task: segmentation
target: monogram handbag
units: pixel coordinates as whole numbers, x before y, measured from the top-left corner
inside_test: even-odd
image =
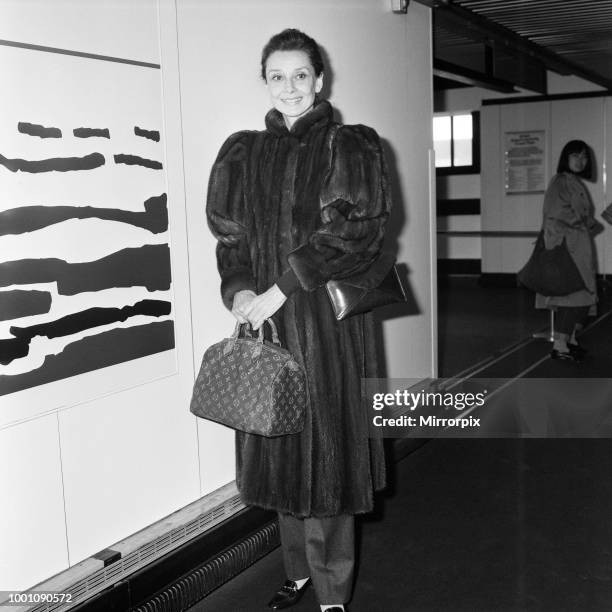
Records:
[[[272,331],[272,343],[264,339],[264,324],[260,329],[257,338],[252,337],[246,325],[242,326],[237,322],[233,335],[209,347],[204,354],[200,370],[194,385],[190,411],[195,415],[247,433],[271,437],[297,433],[303,429],[308,400],[306,377],[302,368],[287,350],[281,347],[276,327],[272,319],[267,319]],[[244,327],[245,337],[240,336]]]
[[[523,268],[519,271],[517,276],[520,284],[544,296],[558,296],[567,295],[585,288],[585,284],[579,271],[567,248],[564,237],[562,243],[550,249],[546,249],[544,239],[543,231],[540,231],[532,254]]]
[[[407,301],[406,291],[403,285],[393,258],[390,254],[383,254],[365,274],[358,277],[339,280],[331,280],[326,283],[326,288],[336,319],[340,321],[354,315],[370,311],[377,307]]]

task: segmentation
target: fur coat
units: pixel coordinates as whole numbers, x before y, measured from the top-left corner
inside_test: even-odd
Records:
[[[218,240],[217,257],[223,303],[231,309],[234,293],[249,288],[260,294],[276,282],[289,298],[274,316],[282,343],[305,368],[311,403],[302,433],[274,438],[236,433],[237,483],[243,502],[303,517],[363,513],[373,509],[373,491],[384,486],[385,475],[382,441],[369,438],[368,416],[361,404],[360,378],[377,376],[376,357],[371,313],[336,322],[324,287],[326,280],[362,274],[380,253],[390,203],[387,175],[379,138],[373,130],[362,125],[340,126],[333,122],[331,105],[321,100],[288,131],[281,114],[273,109],[266,115],[266,130],[235,132],[222,146],[210,176],[207,203],[208,225]]]
[[[586,288],[568,295],[547,297],[537,294],[536,299],[536,308],[552,308],[558,306],[591,306],[597,302],[596,285],[596,265],[595,250],[592,235],[598,225],[594,217],[594,208],[587,189],[578,177],[569,173],[559,173],[553,177],[547,189],[544,200],[543,217],[544,240],[547,250],[557,246],[565,239],[568,250],[582,277]]]

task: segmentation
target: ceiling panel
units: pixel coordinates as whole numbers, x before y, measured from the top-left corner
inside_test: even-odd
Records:
[[[440,10],[456,7],[469,11],[499,26],[506,28],[587,72],[594,73],[612,82],[612,0],[451,0],[440,4]]]

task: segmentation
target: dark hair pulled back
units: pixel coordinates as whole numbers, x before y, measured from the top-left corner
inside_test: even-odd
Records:
[[[307,54],[314,70],[316,78],[323,73],[324,66],[321,52],[317,43],[314,39],[297,29],[292,28],[288,28],[271,37],[263,49],[261,59],[261,76],[266,81],[266,64],[270,55],[277,51],[301,51]]]

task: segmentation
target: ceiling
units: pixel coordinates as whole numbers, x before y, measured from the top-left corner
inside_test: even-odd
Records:
[[[515,86],[546,94],[546,69],[565,75],[575,75],[612,91],[612,0],[416,0],[433,8],[434,36],[434,74],[447,79],[447,85],[459,82],[487,87],[501,91],[512,91]]]

